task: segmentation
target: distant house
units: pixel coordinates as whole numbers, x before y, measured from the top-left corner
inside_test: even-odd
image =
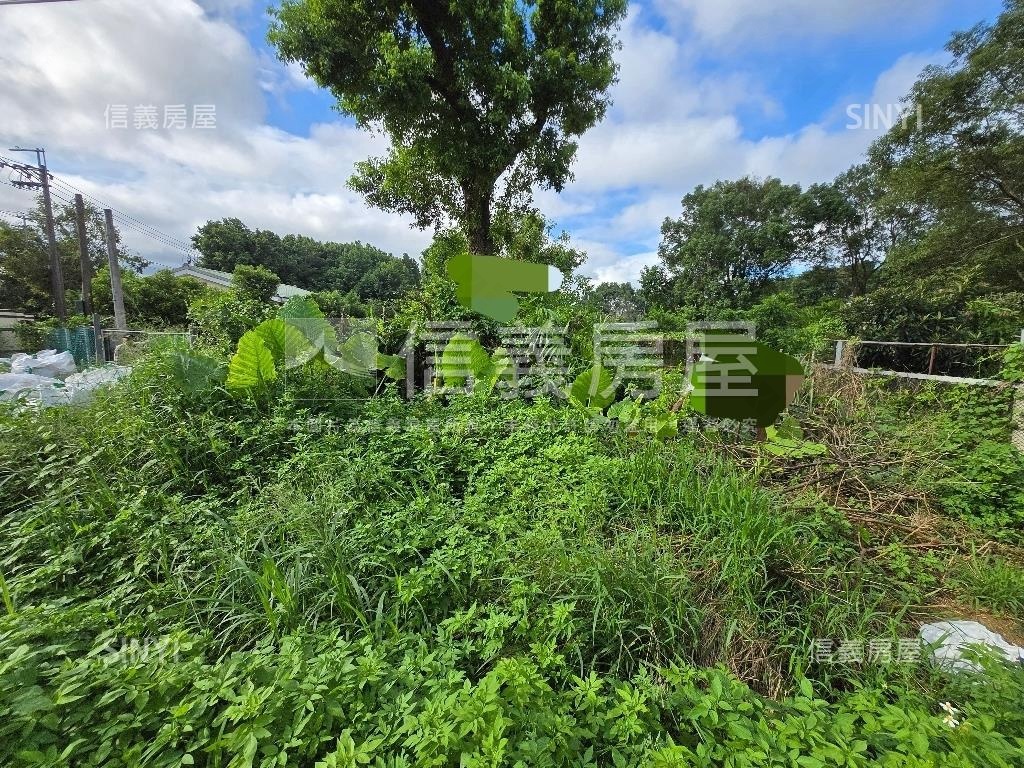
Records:
[[[172,270],[172,274],[178,277],[190,277],[198,280],[211,287],[218,289],[230,289],[233,284],[233,277],[231,273],[185,264]],[[275,294],[271,299],[277,303],[283,303],[288,299],[294,296],[304,296],[310,294],[310,291],[294,286],[282,283],[278,285]]]
[[[34,316],[12,310],[0,309],[0,353],[5,354],[13,352],[22,351],[15,328],[21,323],[34,321]]]

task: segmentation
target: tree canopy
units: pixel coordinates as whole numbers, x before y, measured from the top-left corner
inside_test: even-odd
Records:
[[[251,229],[236,217],[205,223],[191,239],[201,255],[200,266],[233,273],[238,265],[265,267],[279,277],[281,282],[314,291],[335,291],[345,294],[352,293],[361,301],[395,299],[419,283],[419,268],[415,260],[406,255],[397,257],[371,245],[359,242],[347,243],[322,242],[306,236],[288,235],[282,237],[269,230]]]
[[[626,0],[529,0],[496,2],[405,0],[288,0],[272,12],[274,19],[269,37],[283,60],[300,63],[307,74],[338,99],[338,107],[364,127],[383,130],[392,143],[386,156],[360,162],[350,184],[378,208],[412,215],[418,226],[461,227],[475,253],[495,254],[492,224],[495,208],[529,210],[534,186],[560,190],[570,177],[576,138],[602,118],[608,106],[607,90],[618,72],[612,56],[617,44],[614,34],[626,10]]]
[[[33,314],[50,314],[53,309],[48,250],[46,245],[44,208],[40,197],[23,225],[15,225],[0,220],[0,306]],[[70,204],[54,208],[54,224],[57,246],[66,292],[67,309],[74,310],[73,302],[81,291],[81,272],[75,206]],[[107,264],[106,232],[103,212],[87,203],[85,207],[88,249],[93,275]],[[147,265],[146,261],[124,247],[115,227],[119,264],[126,270],[139,271]]]
[[[953,58],[949,65],[929,67],[915,85],[907,101],[919,106],[920,120],[897,125],[873,147],[870,158],[883,182],[885,205],[914,209],[917,218],[927,225],[920,236],[908,239],[891,255],[890,266],[907,277],[918,278],[940,274],[961,279],[965,274],[997,290],[1018,290],[1024,282],[1024,112],[1024,0],[1007,0],[1005,12],[994,22],[954,35],[947,47]]]
[[[710,187],[699,186],[682,199],[683,211],[679,219],[666,219],[662,227],[662,241],[658,251],[672,286],[668,290],[677,302],[693,308],[700,315],[725,308],[739,308],[755,301],[768,290],[772,282],[785,274],[810,234],[801,206],[802,194],[799,185],[787,185],[775,178],[759,180],[748,177],[734,181],[720,181]],[[653,273],[649,273],[647,282],[656,282]]]

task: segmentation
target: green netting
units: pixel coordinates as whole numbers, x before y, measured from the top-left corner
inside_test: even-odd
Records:
[[[72,353],[76,364],[80,367],[87,364],[96,362],[95,341],[95,333],[93,328],[84,326],[73,328],[59,328],[54,330],[52,336],[53,348],[59,352],[68,351]]]

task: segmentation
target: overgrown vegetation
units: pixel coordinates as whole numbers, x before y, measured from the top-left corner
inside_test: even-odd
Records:
[[[1024,763],[1024,666],[981,658],[982,672],[949,673],[913,642],[923,621],[975,618],[1024,646],[1024,457],[1011,443],[1013,391],[1024,379],[1024,345],[1012,344],[1020,330],[1020,44],[1024,5],[1010,0],[997,24],[954,37],[950,66],[926,71],[913,92],[929,117],[918,135],[894,128],[859,167],[807,190],[776,179],[721,181],[686,194],[680,219],[665,221],[659,264],[632,284],[593,286],[575,272],[585,259],[532,205],[533,188],[566,183],[578,136],[602,117],[616,72],[614,32],[626,3],[431,4],[290,1],[274,12],[273,43],[365,126],[382,126],[391,143],[386,157],[360,162],[352,185],[373,204],[437,228],[420,265],[361,243],[336,244],[249,228],[236,219],[207,222],[193,239],[206,266],[235,271],[233,289],[211,292],[167,274],[124,278],[130,313],[149,326],[189,325],[193,342],[140,344],[130,377],[81,408],[0,403],[0,764],[18,766],[625,766],[1013,768]],[[672,354],[658,396],[643,397],[594,353],[596,323],[647,318],[677,341],[693,319],[752,321],[761,345],[803,357],[811,374],[784,416],[755,436],[691,410]],[[443,265],[466,251],[554,264],[566,277],[559,292],[523,297],[517,324],[564,340],[569,375],[519,374],[497,323],[461,306]],[[939,359],[947,371],[999,370],[987,387],[897,381],[813,366],[847,336],[991,344],[983,360]],[[0,228],[6,298],[36,312],[46,310],[39,225]],[[434,380],[424,387],[413,331],[435,321],[467,321],[468,327],[435,348]],[[281,279],[318,291],[277,308],[270,301]],[[90,247],[97,267],[104,257],[90,210]],[[74,254],[62,220],[61,259]],[[24,330],[42,342],[53,323]],[[893,365],[894,353],[860,362]]]
[[[679,436],[651,442],[644,431],[595,422],[557,400],[505,401],[495,393],[403,400],[393,393],[366,400],[352,376],[315,361],[270,382],[274,397],[240,396],[216,385],[216,374],[199,387],[181,373],[182,350],[170,346],[139,363],[130,381],[83,410],[5,411],[0,422],[4,614],[0,624],[0,742],[4,763],[22,765],[322,764],[327,765],[733,765],[1015,765],[1023,752],[1024,724],[1014,703],[1024,691],[1023,673],[995,665],[980,688],[918,664],[816,663],[812,642],[819,638],[897,639],[914,635],[916,621],[949,605],[1001,614],[1009,626],[1024,617],[1013,587],[1024,579],[1015,506],[1002,495],[966,515],[976,526],[1000,532],[1003,544],[959,523],[964,446],[983,444],[999,421],[986,403],[956,391],[941,396],[948,421],[935,421],[939,392],[878,392],[853,399],[822,378],[794,409],[805,428],[781,432],[762,448],[751,448],[728,432],[684,429]],[[948,490],[912,482],[921,466],[950,474]],[[950,729],[938,704],[950,700],[965,723]]]

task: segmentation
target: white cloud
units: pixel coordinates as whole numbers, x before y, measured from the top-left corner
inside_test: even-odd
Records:
[[[211,14],[228,14],[246,10],[254,4],[254,0],[197,0],[198,4]]]
[[[89,3],[17,8],[17,15],[7,12],[0,33],[0,97],[5,107],[0,139],[5,145],[46,146],[52,171],[87,193],[185,242],[207,219],[236,216],[253,226],[339,240],[361,239],[397,252],[419,253],[430,236],[409,226],[408,219],[372,209],[344,186],[356,161],[383,150],[384,140],[341,121],[312,125],[306,138],[264,124],[268,70],[281,88],[301,85],[300,74],[258,55],[234,26],[189,0],[163,0],[158,3],[126,3],[115,0],[94,0]],[[104,110],[110,104],[129,106],[129,122],[137,105],[156,105],[161,123],[163,105],[216,105],[216,129],[144,130],[108,128]],[[123,232],[130,247],[155,260],[179,262],[183,254],[130,231]],[[29,194],[0,185],[0,208],[21,211],[33,205]],[[248,2],[202,3],[217,11],[239,10]]]
[[[572,245],[585,251],[589,254],[587,274],[593,277],[595,283],[626,283],[635,282],[644,267],[657,263],[657,251],[637,253],[626,256],[600,242],[572,238]]]
[[[407,218],[377,211],[344,186],[356,161],[383,151],[385,140],[340,120],[311,125],[306,136],[295,135],[266,124],[266,100],[312,85],[300,70],[255,50],[231,21],[231,14],[253,6],[250,0],[166,0],[156,3],[92,0],[86,3],[21,6],[5,13],[0,33],[0,101],[4,106],[0,144],[47,147],[52,170],[95,197],[184,241],[207,219],[237,216],[252,226],[339,240],[363,239],[393,251],[417,253],[429,242],[429,235],[410,226]],[[655,25],[649,7],[635,5],[622,28],[621,77],[608,118],[581,138],[574,182],[560,195],[541,191],[537,202],[556,223],[571,222],[574,243],[590,254],[583,271],[601,280],[636,279],[642,266],[654,262],[662,219],[678,214],[680,198],[698,184],[750,174],[806,184],[829,179],[857,160],[877,132],[845,130],[847,103],[897,103],[921,69],[941,56],[907,54],[878,77],[872,94],[846,94],[815,123],[786,134],[757,139],[745,135],[739,115],[756,109],[771,117],[782,110],[754,74],[702,72],[697,57],[702,50],[684,34]],[[693,24],[701,38],[735,37],[751,27],[782,35],[786,24],[830,34],[894,18],[890,3],[870,0],[857,4],[826,0],[715,0],[666,0],[658,7]],[[216,130],[110,130],[103,113],[109,104],[216,104]],[[180,253],[126,231],[128,243],[147,257],[180,261]],[[0,185],[0,209],[19,210],[32,206],[28,194]],[[918,13],[942,3],[908,0],[898,13]]]
[[[860,160],[868,146],[887,126],[878,124],[858,130],[848,130],[847,106],[852,103],[899,104],[925,66],[945,60],[944,54],[907,54],[878,76],[870,94],[853,94],[840,100],[817,121],[793,132],[756,139],[745,137],[735,109],[745,103],[743,78],[727,78],[719,88],[713,78],[696,77],[667,33],[642,29],[638,15],[632,14],[623,33],[622,81],[615,92],[616,106],[607,119],[580,139],[574,182],[563,193],[567,205],[602,210],[601,201],[611,193],[628,193],[630,201],[604,221],[595,217],[577,231],[584,243],[634,243],[632,250],[618,244],[592,254],[583,271],[600,279],[635,279],[660,240],[660,226],[665,217],[678,215],[681,197],[698,185],[745,176],[777,176],[789,183],[809,184],[829,180]],[[718,91],[718,100],[701,99],[700,94]],[[638,87],[636,83],[651,83],[649,88]],[[656,108],[660,93],[663,109]],[[608,267],[614,260],[622,266]]]

